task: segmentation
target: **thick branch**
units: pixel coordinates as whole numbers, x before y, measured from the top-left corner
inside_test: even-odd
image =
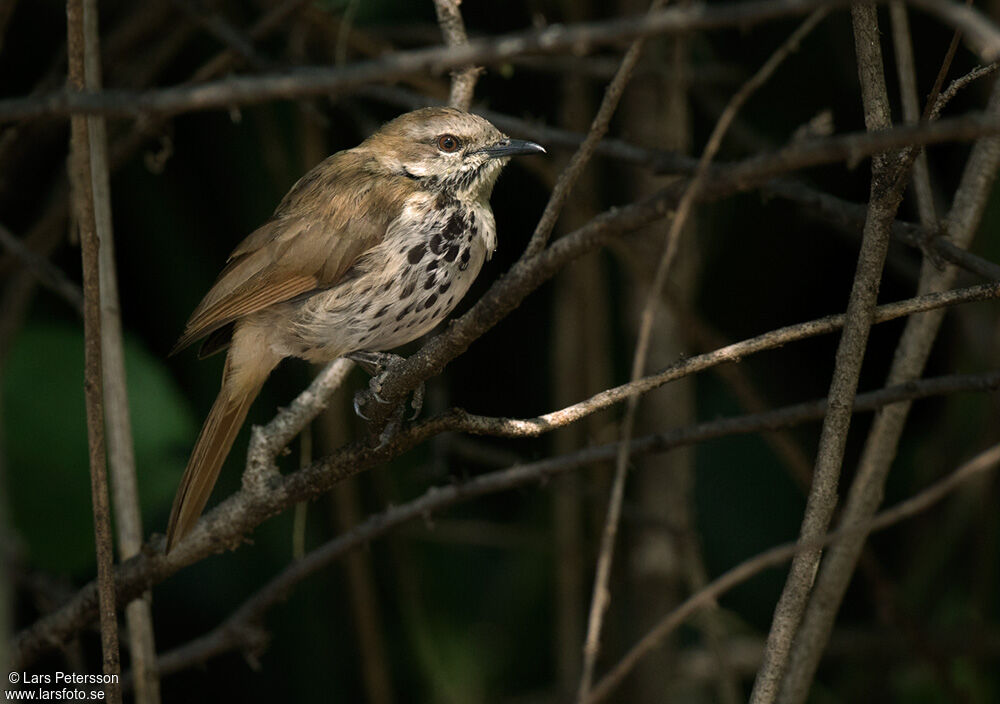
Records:
[[[375,449],[355,443],[315,463],[307,469],[287,476],[276,475],[267,477],[267,493],[244,489],[229,498],[207,514],[169,556],[162,555],[162,537],[153,538],[141,555],[120,565],[116,577],[119,596],[126,599],[163,580],[184,567],[222,550],[238,547],[244,535],[268,518],[303,500],[318,496],[340,481],[387,461],[438,433],[454,430],[476,432],[477,422],[464,426],[462,411],[453,416],[446,415],[407,429],[395,436],[390,442]],[[12,667],[21,670],[44,652],[90,623],[96,613],[96,585],[90,582],[60,609],[45,616],[19,634],[15,642]],[[879,307],[875,320],[883,321],[942,306],[1000,297],[1000,283],[923,297]],[[767,346],[730,345],[713,356],[701,355],[695,367],[677,366],[676,376],[689,374],[722,362],[735,361],[755,351],[781,346],[789,341],[832,331],[840,325],[838,315],[799,325],[798,337],[775,336]],[[331,368],[316,380],[306,393],[322,403],[323,394],[316,390],[330,383],[334,372]],[[282,413],[294,412],[299,422],[317,409],[313,403],[302,404],[302,415],[297,415],[298,401]],[[264,435],[292,431],[277,418],[260,432]],[[638,386],[627,390],[621,388],[607,392],[622,399],[644,389]],[[665,382],[658,379],[649,388]]]
[[[817,580],[815,601],[810,604],[796,642],[796,649],[782,693],[781,701],[793,703],[804,701],[824,647],[866,537],[863,530],[836,546],[825,559]],[[846,503],[841,522],[846,527],[864,525],[875,512],[881,502],[885,485],[910,409],[909,403],[900,403],[887,409],[877,417],[870,431]],[[960,248],[970,244],[980,222],[1000,164],[1000,140],[993,138],[977,143],[968,162],[946,222],[949,234]],[[931,313],[908,320],[896,350],[887,383],[893,384],[920,377],[942,321],[939,315]],[[951,285],[957,273],[953,267],[939,268],[925,260],[920,281],[920,291],[936,291]],[[1000,82],[995,82],[989,108],[1000,116]]]
[[[890,239],[890,232],[917,149],[910,148],[902,153],[880,153],[873,158],[869,208],[829,392],[829,406],[821,433],[812,482],[800,531],[800,542],[813,543],[826,532],[837,503],[837,490],[851,418],[851,412],[875,310],[882,271]],[[791,653],[791,646],[807,603],[821,555],[818,549],[800,551],[794,557],[780,598],[776,606],[760,669],[750,698],[751,704],[771,704],[775,699]],[[885,82],[876,11],[872,5],[856,5],[851,8],[866,128],[871,131],[883,130],[892,125]]]
[[[120,669],[116,598],[113,567],[114,560],[107,478],[102,375],[102,333],[100,303],[100,285],[99,240],[96,223],[94,190],[92,180],[92,162],[94,150],[87,117],[77,115],[72,119],[71,150],[70,155],[73,209],[79,229],[82,255],[84,307],[85,357],[84,382],[91,490],[94,523],[103,667],[104,674],[118,676]],[[88,22],[95,22],[96,4],[93,0],[67,0],[69,87],[74,91],[86,90],[88,67],[96,58],[87,55],[97,49],[87,37]],[[107,686],[106,693],[111,701],[121,701],[121,690],[117,684]]]
[[[182,86],[147,92],[109,91],[91,97],[63,92],[27,98],[0,100],[0,122],[48,116],[63,116],[79,112],[110,115],[135,115],[154,112],[174,113],[227,108],[279,99],[293,99],[344,92],[369,83],[392,81],[414,74],[437,73],[468,65],[500,63],[520,55],[572,52],[579,53],[634,37],[674,34],[736,26],[744,27],[763,21],[804,14],[820,7],[838,7],[848,4],[840,0],[751,0],[743,2],[696,4],[671,7],[647,16],[617,19],[513,33],[469,42],[466,46],[412,50],[339,68],[304,68],[278,74],[231,78],[195,86]],[[948,0],[911,0],[923,9],[964,30],[978,55],[986,63],[1000,57],[1000,31],[974,7],[956,13],[957,4]]]
[[[705,588],[692,596],[667,616],[637,644],[622,659],[597,685],[587,704],[594,704],[603,700],[618,687],[639,661],[691,615],[703,607],[714,604],[721,595],[766,569],[782,564],[803,550],[817,551],[826,546],[848,538],[859,532],[873,532],[883,529],[929,508],[966,482],[996,467],[1000,460],[1000,445],[994,445],[962,465],[949,475],[916,495],[879,514],[861,526],[847,527],[824,535],[808,543],[797,542],[776,547],[747,560],[723,574]]]
[[[431,488],[419,498],[370,517],[356,527],[304,556],[272,579],[239,607],[222,623],[204,635],[161,656],[158,663],[161,672],[167,674],[183,670],[230,650],[257,644],[266,612],[287,596],[291,589],[351,550],[366,544],[408,521],[424,518],[454,505],[486,495],[544,481],[558,474],[612,459],[619,450],[619,443],[611,443],[562,456],[492,472],[463,483]],[[819,399],[770,411],[701,423],[655,435],[634,439],[629,454],[635,457],[728,436],[787,428],[823,418],[827,400]],[[960,375],[935,378],[861,394],[856,397],[854,412],[871,411],[893,402],[968,391],[996,390],[1000,385],[1000,370],[979,375]]]

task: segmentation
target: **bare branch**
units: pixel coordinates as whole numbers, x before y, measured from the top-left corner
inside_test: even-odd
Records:
[[[464,46],[412,50],[344,67],[310,67],[277,74],[233,78],[192,86],[181,86],[139,93],[124,91],[108,91],[92,96],[62,92],[27,98],[13,98],[0,101],[0,122],[48,116],[64,116],[78,112],[109,115],[132,115],[161,112],[172,113],[227,108],[279,99],[292,99],[343,92],[368,83],[396,80],[412,74],[439,73],[465,65],[494,64],[525,54],[552,53],[570,50],[578,53],[626,39],[663,34],[673,34],[733,26],[741,26],[785,16],[803,14],[819,7],[833,7],[845,5],[841,0],[750,0],[752,1],[671,7],[648,16],[551,27],[538,31],[526,31],[473,41]],[[973,10],[985,30],[996,31],[991,23]],[[925,1],[928,6],[951,5],[945,0]],[[984,60],[993,61],[989,48],[979,52]]]
[[[553,188],[548,201],[523,255],[526,259],[534,256],[544,249],[565,203],[584,168],[592,156],[595,148],[607,132],[610,123],[642,52],[646,37],[640,36],[633,41],[622,60],[613,78],[606,88],[602,101],[586,135],[566,166],[561,172]],[[663,5],[663,0],[653,0],[647,13],[648,18]]]
[[[83,295],[80,287],[71,281],[55,266],[42,256],[32,250],[16,237],[5,227],[0,224],[0,243],[25,264],[35,275],[41,283],[61,297],[74,308],[78,314],[83,315]]]
[[[468,40],[463,19],[459,7],[461,0],[434,0],[438,22],[447,46],[452,47],[464,46],[468,44]],[[452,72],[452,77],[449,104],[453,106],[468,110],[471,105],[474,95],[475,85],[484,68],[471,65],[467,65]]]
[[[488,494],[511,490],[589,465],[613,459],[621,443],[612,443],[540,461],[516,466],[482,475],[463,483],[430,488],[419,498],[369,517],[365,521],[294,562],[249,598],[222,623],[204,635],[161,656],[159,662],[161,673],[168,674],[183,670],[230,650],[256,646],[263,634],[261,622],[267,611],[287,596],[296,585],[351,551],[410,521],[430,516],[447,508]],[[786,428],[821,419],[826,409],[826,399],[821,399],[774,410],[701,423],[637,439],[631,445],[632,456],[662,452],[682,446],[733,435]],[[929,379],[857,395],[854,412],[871,411],[904,398],[915,399],[967,391],[984,391],[1000,388],[1000,371],[977,375],[959,375]]]
[[[805,616],[782,694],[782,701],[795,702],[804,700],[845,591],[866,538],[866,531],[859,531],[832,549],[824,561],[815,586],[816,595]],[[864,525],[875,512],[881,502],[884,487],[910,408],[907,402],[888,407],[875,421],[869,433],[856,475],[847,498],[841,524],[849,528]],[[969,159],[946,222],[948,233],[958,247],[965,247],[970,244],[980,222],[1000,164],[1000,139],[993,138],[977,142]],[[920,377],[942,321],[941,317],[933,313],[908,320],[894,356],[887,383],[892,384]],[[920,281],[920,291],[935,291],[950,286],[957,274],[953,266],[940,269],[925,260]],[[1000,116],[1000,82],[995,82],[989,105],[989,111]]]
[[[912,42],[906,6],[901,0],[890,0],[889,6],[897,72],[899,82],[904,121],[910,124],[918,123],[921,118],[917,88],[917,81]],[[916,158],[913,170],[913,182],[920,222],[926,228],[936,228],[937,219],[930,179],[926,152],[921,152]]]
[[[851,418],[851,412],[872,322],[891,230],[916,151],[912,148],[901,153],[881,153],[873,157],[869,209],[829,392],[829,406],[822,428],[810,490],[800,532],[800,543],[813,543],[826,532],[837,503],[837,489]],[[800,621],[805,610],[821,555],[818,549],[800,551],[794,556],[782,593],[776,606],[761,665],[750,699],[751,704],[770,704],[775,701]],[[877,132],[891,126],[891,114],[885,82],[876,10],[873,5],[854,5],[851,10],[866,128]]]
[[[99,592],[103,673],[117,676],[120,672],[117,614],[113,566],[114,561],[107,479],[102,376],[102,323],[100,305],[100,243],[96,220],[92,162],[96,146],[91,142],[90,118],[75,115],[72,120],[71,154],[72,200],[81,242],[83,276],[85,344],[85,390],[90,472]],[[86,91],[89,69],[96,64],[96,2],[92,0],[67,0],[67,23],[70,90]],[[121,689],[116,683],[107,685],[105,693],[112,702],[121,702]]]
[[[123,339],[114,249],[107,136],[105,118],[90,115],[87,119],[91,160],[91,177],[96,236],[99,241],[99,276],[101,352],[104,409],[108,448],[108,463],[120,560],[138,554],[142,546],[143,534],[126,376]],[[156,652],[151,607],[152,594],[147,592],[125,605],[130,658],[137,675],[136,704],[160,704],[159,680],[155,668]],[[86,87],[88,91],[100,91],[102,83],[96,2],[85,8],[87,52]]]
[[[994,445],[959,467],[953,473],[914,496],[879,514],[861,526],[847,527],[821,536],[808,543],[790,543],[773,548],[745,561],[723,574],[668,615],[623,657],[621,661],[597,685],[587,704],[594,704],[603,700],[620,685],[623,680],[641,659],[692,614],[704,607],[715,603],[721,595],[764,570],[782,564],[803,550],[817,551],[828,545],[835,544],[859,531],[870,532],[881,530],[929,508],[966,482],[987,471],[993,470],[1000,461],[1000,445]]]
[[[864,225],[866,210],[865,206],[849,202],[815,190],[799,183],[783,180],[777,180],[761,187],[766,195],[784,198],[802,205],[805,214],[820,218],[828,223],[833,222],[860,231]],[[917,225],[896,220],[892,226],[892,235],[894,240],[918,249],[930,248],[932,256],[951,263],[989,280],[1000,280],[1000,265],[971,253],[955,244],[936,230],[929,230]]]
[[[293,99],[344,92],[368,83],[390,81],[416,74],[442,72],[465,65],[494,64],[525,54],[552,53],[569,50],[579,53],[626,39],[663,34],[674,34],[751,24],[777,18],[804,14],[820,7],[834,8],[848,4],[840,0],[750,0],[743,2],[675,6],[641,18],[625,18],[507,34],[469,42],[466,46],[412,50],[339,68],[315,67],[251,77],[236,77],[195,86],[181,86],[146,92],[108,91],[92,96],[61,92],[34,97],[0,100],[0,122],[77,113],[132,116],[144,113],[197,111],[260,103],[278,99]],[[991,62],[1000,56],[1000,31],[975,8],[962,8],[948,0],[909,0],[954,26],[962,26],[981,60]]]
[[[680,236],[713,159],[721,145],[723,137],[742,106],[756,90],[766,82],[785,58],[798,48],[798,44],[826,16],[826,9],[820,8],[812,13],[768,59],[760,69],[734,95],[716,124],[703,152],[694,176],[684,192],[665,238],[663,251],[644,304],[630,378],[634,383],[643,375],[646,367],[656,305],[660,298],[679,244]],[[630,454],[629,448],[639,401],[639,395],[631,395],[628,399],[625,417],[622,423],[620,449],[616,459],[615,471],[597,565],[584,651],[584,663],[577,698],[578,703],[585,700],[591,688],[597,659],[604,614],[610,602],[609,582]]]
[[[312,464],[308,469],[288,475],[268,476],[266,494],[244,488],[207,513],[188,537],[166,556],[162,554],[162,536],[150,540],[142,554],[118,566],[116,578],[119,597],[127,599],[204,557],[239,544],[243,536],[265,520],[305,499],[320,495],[336,483],[391,459],[435,434],[451,430],[502,435],[537,435],[556,425],[477,417],[456,411],[405,429],[384,445],[374,448],[356,443]],[[766,334],[678,364],[663,374],[628,388],[619,387],[557,413],[566,415],[566,423],[577,412],[581,418],[602,403],[606,405],[658,386],[673,378],[705,369],[717,363],[736,361],[753,352],[835,330],[843,323],[843,316],[831,316],[797,326],[794,336],[777,330],[778,335]],[[40,655],[88,624],[96,615],[96,586],[92,581],[58,610],[46,615],[18,635],[13,650],[12,669],[22,669]],[[881,322],[935,308],[1000,297],[1000,283],[938,294],[932,294],[880,307],[874,320]],[[323,372],[303,394],[312,401],[299,404],[298,400],[255,435],[294,437],[296,424],[307,422],[325,400],[325,389],[333,385],[340,360]],[[615,455],[616,444],[599,457],[604,461]]]

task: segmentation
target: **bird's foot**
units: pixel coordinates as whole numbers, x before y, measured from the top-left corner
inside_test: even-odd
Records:
[[[405,361],[404,357],[393,353],[364,351],[358,351],[346,356],[360,365],[371,377],[368,390],[376,401],[383,404],[389,403],[381,394],[384,381],[393,368]],[[418,416],[422,408],[424,396],[424,385],[422,381],[419,386],[413,391],[412,400],[413,413],[408,419],[413,420]],[[360,391],[355,394],[353,403],[355,414],[365,420],[370,420],[361,409],[365,402],[364,392]]]

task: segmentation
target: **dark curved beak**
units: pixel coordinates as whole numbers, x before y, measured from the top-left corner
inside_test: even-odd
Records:
[[[490,158],[498,158],[541,153],[546,153],[546,150],[540,145],[530,141],[510,139],[506,139],[502,141],[479,150]]]

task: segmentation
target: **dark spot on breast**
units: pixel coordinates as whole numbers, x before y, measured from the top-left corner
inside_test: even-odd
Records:
[[[448,262],[454,262],[458,254],[459,250],[459,245],[455,244],[449,246],[443,255],[443,259]]]
[[[407,256],[408,260],[411,264],[417,264],[423,257],[426,250],[426,246],[423,242],[410,249]]]
[[[437,294],[433,294],[428,297],[424,303],[424,309],[429,309],[436,302],[437,298]]]
[[[439,264],[438,260],[432,260],[426,267],[426,271],[430,272],[431,271],[435,270],[438,266]]]
[[[395,282],[393,279],[391,279],[385,283],[381,288],[382,292],[387,292],[392,286]]]
[[[359,295],[363,296],[371,292],[372,288],[372,286],[367,286],[359,292]]]
[[[398,325],[393,329],[393,333],[397,333],[401,328],[403,326]]]
[[[424,285],[424,289],[427,290],[433,288],[436,283],[436,277],[433,275],[429,275],[425,281]]]
[[[452,304],[454,297],[454,295],[450,295],[452,296],[449,296],[446,302],[446,305],[449,306]]]
[[[456,239],[467,230],[467,221],[463,214],[457,211],[449,220],[445,228],[445,235],[451,240]]]
[[[358,343],[361,344],[365,342],[368,338],[368,336],[366,335],[359,338]]]
[[[413,292],[415,288],[416,280],[412,278],[406,286],[405,286],[400,295],[401,300],[408,298]]]
[[[467,248],[463,248],[460,258],[460,269],[464,271],[468,268],[470,259],[470,250]]]
[[[365,313],[369,308],[371,304],[370,305],[370,301],[367,301],[358,309],[358,313],[361,314]]]
[[[396,322],[401,321],[404,317],[410,313],[415,304],[411,303],[396,316]]]
[[[443,247],[443,239],[442,234],[439,232],[433,235],[429,243],[430,249],[434,254],[441,254]]]
[[[451,281],[446,281],[439,287],[438,291],[441,295],[447,292],[451,285]]]
[[[374,318],[378,318],[383,316],[389,311],[390,305],[384,305],[374,316]]]

